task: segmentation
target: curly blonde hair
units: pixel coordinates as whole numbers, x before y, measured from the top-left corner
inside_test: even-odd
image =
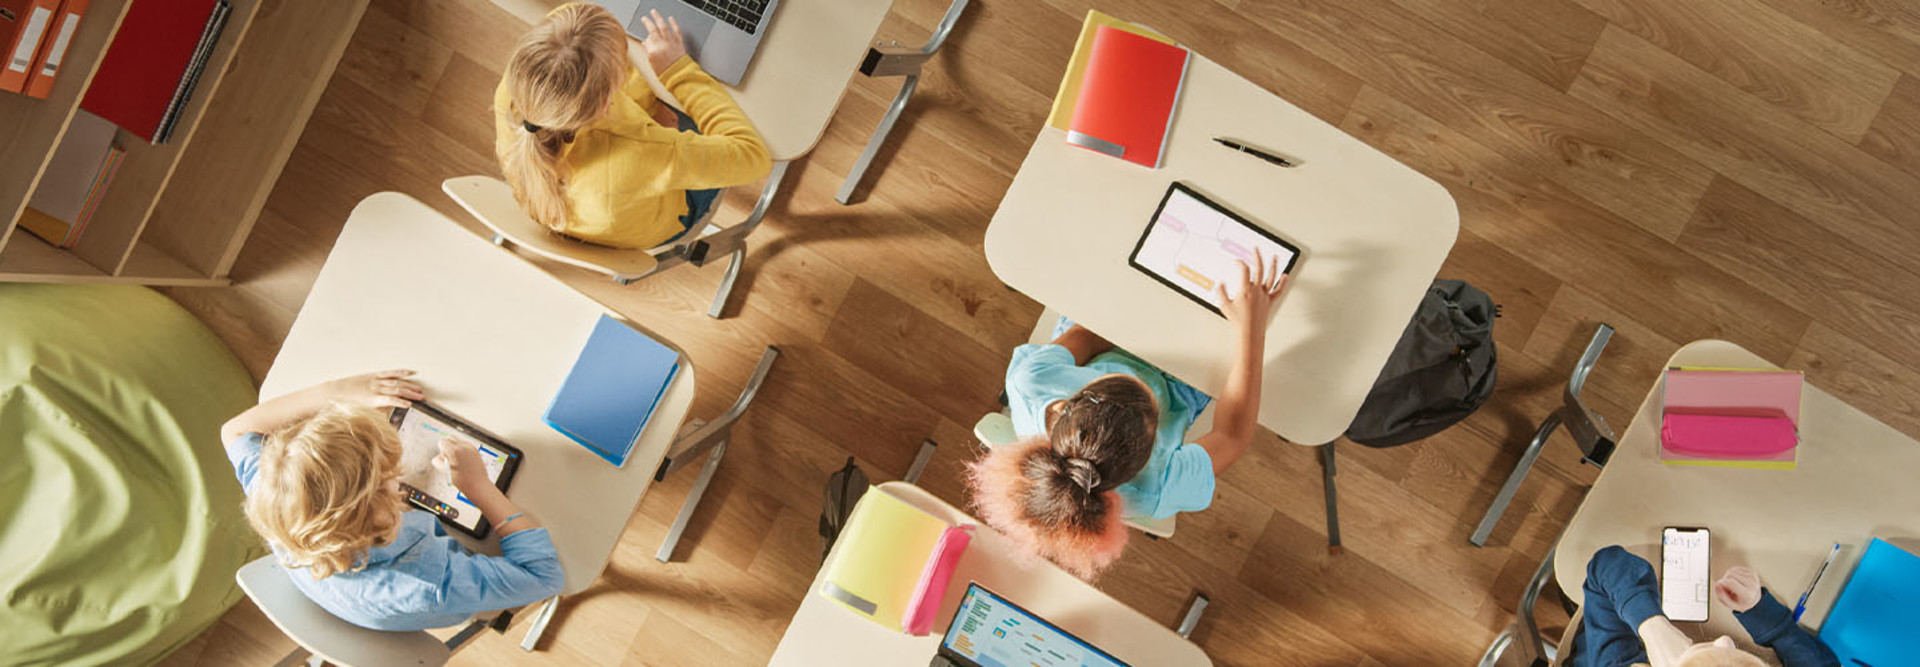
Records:
[[[405,510],[404,499],[391,484],[400,476],[401,450],[397,432],[379,411],[336,403],[305,420],[265,435],[254,484],[244,503],[244,512],[255,531],[279,548],[281,560],[289,568],[307,568],[316,580],[364,567],[364,555],[371,547],[385,544]]]

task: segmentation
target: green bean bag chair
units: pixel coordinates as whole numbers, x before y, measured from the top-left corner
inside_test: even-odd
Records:
[[[233,576],[240,566],[264,552],[240,511],[242,496],[219,441],[219,425],[255,401],[251,379],[224,344],[188,312],[154,291],[130,286],[0,284],[0,663],[39,665],[150,664],[206,629],[241,597]]]

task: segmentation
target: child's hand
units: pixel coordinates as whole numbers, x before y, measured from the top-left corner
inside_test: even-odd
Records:
[[[1250,267],[1244,262],[1236,261],[1241,277],[1235,290],[1228,290],[1225,281],[1215,287],[1221,306],[1221,311],[1228,321],[1256,332],[1265,327],[1271,315],[1273,302],[1284,290],[1290,276],[1281,272],[1277,258],[1264,258],[1256,248],[1255,267]]]
[[[473,446],[448,438],[444,438],[439,442],[440,454],[435,458],[436,463],[446,467],[453,485],[463,494],[470,498],[478,496],[488,491],[497,491],[497,487],[488,479],[485,465],[477,451]]]
[[[409,378],[416,373],[411,370],[389,370],[338,379],[330,383],[328,394],[332,400],[373,409],[388,407],[409,407],[411,401],[426,400],[422,386]]]
[[[640,18],[647,31],[646,38],[641,42],[649,62],[656,74],[661,74],[686,53],[684,39],[676,20],[670,17],[663,18],[656,9]]]
[[[1724,606],[1736,612],[1745,612],[1753,608],[1759,601],[1763,589],[1757,573],[1746,567],[1736,566],[1728,570],[1713,586],[1714,599]]]

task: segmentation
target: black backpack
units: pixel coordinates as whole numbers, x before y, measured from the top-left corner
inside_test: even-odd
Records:
[[[830,475],[826,485],[823,511],[819,523],[819,533],[823,541],[822,558],[824,562],[838,536],[843,529],[853,509],[870,486],[869,477],[855,464],[855,458],[850,456],[843,467]]]
[[[1500,311],[1486,293],[1460,280],[1436,280],[1427,292],[1345,435],[1353,441],[1372,447],[1390,447],[1409,443],[1431,436],[1465,418],[1485,402],[1493,392],[1496,375],[1496,348],[1491,328]]]

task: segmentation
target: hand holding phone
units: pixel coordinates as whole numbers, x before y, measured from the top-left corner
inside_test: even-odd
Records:
[[[1710,569],[1710,533],[1705,527],[1668,527],[1663,530],[1661,584],[1662,607],[1665,614],[1671,621],[1692,622],[1704,622],[1708,619],[1711,582]]]

